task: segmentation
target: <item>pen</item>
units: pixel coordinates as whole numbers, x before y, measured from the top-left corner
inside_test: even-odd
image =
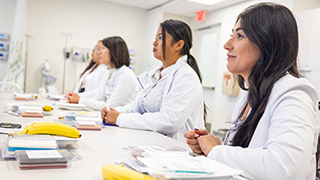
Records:
[[[161,171],[166,172],[181,173],[185,173],[200,174],[205,174],[210,175],[214,174],[213,172],[203,171],[186,170],[160,170],[161,173]]]
[[[104,121],[103,120],[103,125],[106,126],[114,126],[118,127],[118,125],[110,124],[109,124]]]
[[[106,105],[107,110],[110,111],[110,108],[107,102],[105,101],[107,100],[103,101],[107,104]]]

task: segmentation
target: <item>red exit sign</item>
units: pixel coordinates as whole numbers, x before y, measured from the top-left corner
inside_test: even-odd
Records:
[[[202,21],[203,20],[205,15],[205,11],[203,10],[198,12],[197,13],[197,21]]]

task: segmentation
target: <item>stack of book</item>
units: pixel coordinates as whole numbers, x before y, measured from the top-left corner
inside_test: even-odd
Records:
[[[101,130],[102,128],[100,124],[99,126],[96,122],[90,121],[77,121],[76,126],[77,129],[80,130]]]
[[[30,94],[18,93],[14,93],[14,99],[17,100],[21,100],[25,101],[34,100],[38,98],[38,95],[36,94]]]
[[[75,104],[63,102],[58,102],[57,104],[59,109],[69,110],[73,110],[78,111],[85,110],[86,108],[87,107],[83,104]]]
[[[199,180],[226,179],[233,179],[233,177],[241,174],[241,171],[232,168],[226,165],[210,159],[204,156],[200,156],[194,157],[190,155],[186,149],[179,147],[171,147],[167,148],[158,146],[129,146],[124,148],[128,152],[135,157],[135,160],[131,160],[129,159],[125,161],[126,166],[139,172],[146,173],[152,177],[157,179],[166,180],[176,180],[195,179]]]
[[[33,151],[27,150],[19,150],[15,151],[15,156],[18,163],[20,169],[38,169],[57,168],[67,168],[74,156],[68,151],[66,150],[31,150]]]
[[[17,150],[56,150],[58,146],[57,145],[56,141],[52,136],[48,135],[37,135],[19,134],[13,134],[9,136],[8,135],[7,146],[7,150],[8,154],[15,154],[13,153]]]
[[[19,106],[19,110],[20,112],[22,117],[42,117],[44,116],[42,112],[43,112],[43,110],[42,105],[36,104],[23,104],[25,105],[21,105]]]

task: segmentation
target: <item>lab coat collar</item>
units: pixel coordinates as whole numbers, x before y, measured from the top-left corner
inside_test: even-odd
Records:
[[[181,56],[176,62],[176,63],[170,66],[171,68],[177,70],[175,69],[179,69],[179,67],[180,67],[184,64],[186,63],[186,59],[184,58],[187,56]],[[156,72],[157,71],[163,67],[163,64],[160,65],[156,67],[158,68],[155,68],[147,73],[150,75],[154,75]]]
[[[169,92],[172,85],[174,75],[175,75],[182,66],[187,65],[187,64],[183,58],[185,57],[183,55],[182,58],[181,56],[173,66],[172,64],[172,68],[168,74],[168,78],[164,89],[164,92],[163,99],[164,101],[167,96],[168,92]]]

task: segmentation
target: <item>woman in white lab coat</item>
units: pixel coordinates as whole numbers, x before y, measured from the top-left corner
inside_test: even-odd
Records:
[[[87,92],[97,87],[99,82],[98,83],[96,76],[94,79],[92,75],[99,71],[96,71],[97,68],[100,64],[99,56],[100,54],[100,50],[102,47],[102,41],[98,41],[97,45],[95,47],[92,51],[92,55],[91,53],[92,59],[89,64],[83,72],[81,73],[79,82],[77,86],[73,92],[79,94],[77,93],[82,93],[86,91],[87,89]],[[89,85],[86,89],[86,84],[90,84]],[[99,75],[95,75],[98,76],[99,78]]]
[[[196,61],[190,53],[192,45],[192,35],[190,27],[186,23],[175,20],[168,20],[161,23],[155,38],[153,51],[154,57],[160,60],[163,64],[146,74],[138,76],[139,81],[143,90],[136,96],[136,101],[126,106],[109,110],[105,107],[101,113],[103,119],[106,123],[119,125],[120,127],[124,127],[157,131],[185,143],[184,133],[195,128],[204,128],[204,108],[203,93],[200,74]]]
[[[234,109],[231,121],[231,125],[222,146],[219,138],[210,134],[205,129],[186,132],[187,143],[194,152],[203,153],[209,158],[219,161],[243,172],[243,176],[253,179],[271,179],[275,180],[294,179],[299,180],[303,179],[314,180],[316,172],[316,153],[319,128],[318,112],[317,103],[319,99],[315,87],[306,79],[301,77],[297,69],[298,35],[297,25],[294,17],[290,10],[284,6],[268,3],[261,3],[249,7],[239,15],[231,38],[225,43],[224,47],[227,51],[227,67],[230,72],[237,75],[240,87],[244,90],[248,90],[247,94],[237,103]]]
[[[102,45],[99,56],[100,62],[102,67],[104,67],[100,69],[102,70],[101,76],[97,90],[88,92],[85,96],[78,96],[77,94],[73,94],[67,97],[71,103],[75,103],[84,104],[88,107],[96,110],[100,110],[107,106],[112,107],[123,106],[130,103],[135,100],[135,98],[139,91],[139,85],[135,75],[132,70],[128,67],[130,63],[129,53],[127,46],[125,42],[121,37],[117,36],[112,36],[114,37],[109,37],[102,40]]]

